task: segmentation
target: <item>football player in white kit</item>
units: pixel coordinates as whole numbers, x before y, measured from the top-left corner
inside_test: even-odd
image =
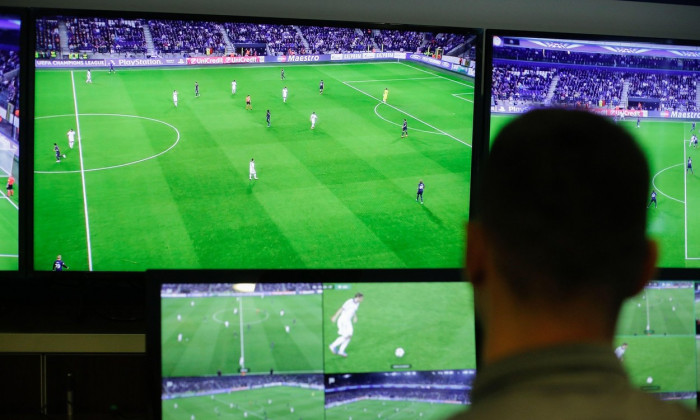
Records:
[[[352,298],[347,300],[336,312],[331,319],[332,323],[337,323],[339,337],[328,347],[333,354],[337,354],[344,357],[348,357],[345,351],[353,335],[353,323],[357,322],[356,312],[360,304],[363,300],[363,293],[358,293]]]
[[[622,363],[624,354],[625,353],[628,346],[628,344],[627,343],[623,343],[622,345],[616,348],[614,352],[616,356]]]
[[[75,132],[72,128],[67,132],[69,147],[71,149],[73,149],[75,141]]]
[[[317,114],[316,116],[315,112],[312,112],[310,119],[311,123],[311,129],[313,129],[315,128],[315,124],[317,120]]]
[[[237,83],[236,80],[233,80],[231,85],[232,89],[232,94],[236,94],[237,87]]]
[[[86,83],[92,83],[91,75],[91,71],[92,70],[88,69],[86,75]]]
[[[287,87],[285,86],[282,91],[283,103],[286,103],[288,92]]]
[[[253,178],[257,180],[258,179],[256,173],[254,159],[252,158],[249,164],[249,179],[253,179]]]
[[[172,95],[174,106],[177,107],[178,105],[178,93],[175,89],[173,92],[173,97]]]

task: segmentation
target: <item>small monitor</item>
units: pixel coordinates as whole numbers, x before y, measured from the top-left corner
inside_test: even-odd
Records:
[[[698,381],[697,374],[696,297],[700,295],[700,290],[693,281],[654,280],[650,283],[637,295],[629,299],[624,303],[619,316],[614,341],[614,351],[627,372],[633,386],[651,393],[663,400],[678,400],[695,410],[697,403]]]
[[[394,418],[413,418],[438,419],[467,407],[476,368],[473,298],[471,287],[465,282],[405,283],[163,283],[159,287],[160,310],[157,315],[156,328],[160,386],[159,405],[163,419],[202,418],[219,415],[241,418],[348,418],[360,413],[373,418],[388,412]]]

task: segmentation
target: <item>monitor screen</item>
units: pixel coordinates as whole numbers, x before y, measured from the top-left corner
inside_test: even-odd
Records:
[[[20,119],[20,64],[22,51],[20,51],[22,23],[21,16],[0,10],[0,167],[0,182],[4,183],[0,193],[0,257],[0,270],[19,270],[19,165],[20,143],[19,139]]]
[[[343,27],[304,22],[245,19],[119,15],[48,15],[37,12],[36,29],[35,117],[34,270],[49,270],[59,254],[72,271],[142,271],[149,269],[336,268],[456,268],[462,265],[464,223],[468,219],[477,38],[475,31],[347,24]]]
[[[160,398],[163,419],[194,418],[234,414],[238,418],[347,418],[376,417],[441,419],[450,414],[466,408],[476,368],[473,298],[470,285],[463,282],[410,283],[182,283],[161,285],[159,318]]]
[[[614,341],[615,354],[622,363],[629,376],[631,384],[664,400],[678,400],[695,410],[697,403],[698,381],[697,377],[696,296],[700,291],[696,289],[694,281],[679,281],[657,280],[648,284],[644,290],[624,303],[619,316]]]
[[[572,37],[524,36],[506,33],[494,32],[488,34],[490,71],[486,77],[490,79],[490,138],[493,139],[503,125],[515,116],[534,107],[561,107],[585,109],[609,117],[628,130],[638,141],[649,159],[655,201],[650,198],[648,233],[660,243],[660,267],[677,268],[700,267],[700,223],[692,216],[700,210],[700,174],[694,174],[693,161],[699,158],[696,123],[700,121],[700,106],[698,100],[698,89],[700,78],[700,47],[681,43],[657,43],[646,41]],[[605,202],[602,190],[601,204]]]

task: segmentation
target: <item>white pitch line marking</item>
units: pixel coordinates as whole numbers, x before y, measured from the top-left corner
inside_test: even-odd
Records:
[[[378,113],[378,107],[384,103],[379,103],[375,106],[374,110],[375,114],[381,119],[393,125],[397,126],[402,127],[402,124],[401,124],[388,120]],[[442,133],[435,131],[430,131],[413,128],[412,127],[411,131],[416,131],[423,132],[429,134],[433,134],[442,135]]]
[[[670,166],[656,173],[652,179],[652,185],[656,191],[662,195],[670,199],[678,202],[685,205],[685,201],[680,200],[676,198],[670,196],[666,194],[657,187],[655,183],[656,178],[662,173],[670,169],[678,166],[682,166],[684,164],[680,163],[682,164],[678,164]]]
[[[85,113],[80,116],[111,116],[143,119],[160,123],[174,129],[177,135],[175,142],[165,150],[157,154],[141,159],[123,164],[116,165],[105,167],[88,169],[84,169],[84,172],[90,172],[113,169],[132,165],[150,160],[160,156],[168,152],[178,144],[180,139],[180,132],[176,127],[163,121],[151,118],[134,115],[118,114]],[[80,172],[78,169],[73,171],[34,171],[38,174],[55,174],[76,173]],[[64,117],[73,115],[54,115],[50,116],[35,117],[35,119],[42,119]]]
[[[89,272],[93,270],[91,243],[91,238],[89,220],[85,174],[84,163],[82,149],[81,135],[79,119],[79,114],[77,100],[77,95],[75,87],[74,72],[71,70],[71,76],[74,105],[76,125],[76,130],[80,160],[80,168],[83,198],[87,246],[88,268]]]
[[[384,103],[386,105],[412,118],[437,131],[438,131],[444,135],[469,147],[473,147],[470,144],[430,124],[388,103]],[[379,98],[374,97],[370,94],[359,89],[346,82],[341,82],[351,88],[373,99],[383,103]]]

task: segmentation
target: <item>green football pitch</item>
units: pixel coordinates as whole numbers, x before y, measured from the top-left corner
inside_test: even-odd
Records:
[[[0,271],[5,270],[18,270],[18,240],[19,236],[18,231],[18,191],[12,197],[8,197],[3,190],[0,194]],[[3,185],[7,183],[7,177],[0,177],[0,181]],[[50,267],[53,260],[48,262],[48,269],[52,268]],[[17,184],[15,184],[15,189],[17,188]]]
[[[326,412],[326,420],[371,419],[387,418],[394,419],[445,419],[458,412],[466,409],[466,406],[453,404],[443,404],[413,401],[402,401],[394,400],[390,401],[374,400],[368,399],[329,408]]]
[[[464,283],[405,284],[379,283],[359,285],[355,284],[350,288],[338,288],[324,291],[323,307],[324,313],[324,337],[325,373],[364,372],[382,372],[398,370],[476,369],[475,351],[473,295],[470,284]],[[356,314],[358,322],[354,324],[353,337],[346,350],[348,357],[332,354],[328,346],[338,337],[337,326],[329,320],[344,303],[359,292],[365,296]],[[403,357],[395,357],[395,351],[399,346],[406,352]]]
[[[237,374],[243,357],[243,365],[252,373],[268,373],[272,369],[277,373],[321,373],[323,369],[321,295],[293,295],[289,296],[180,298],[166,298],[162,300],[161,312],[162,377],[201,376],[215,375],[219,370],[224,374]]]
[[[186,397],[163,400],[162,405],[163,419],[172,420],[191,420],[193,414],[196,420],[205,419],[246,419],[320,419],[324,419],[324,391],[283,386],[277,386],[261,389],[245,390],[206,396]]]
[[[657,192],[658,207],[649,209],[648,233],[659,243],[660,252],[658,266],[671,268],[700,267],[700,190],[700,172],[694,175],[686,170],[686,162],[690,156],[697,167],[700,161],[700,149],[689,147],[691,123],[680,121],[656,120],[643,120],[639,128],[636,127],[636,119],[618,122],[635,137],[645,152],[649,161],[652,179],[652,186]],[[492,139],[513,116],[498,115],[491,118],[491,133]],[[597,205],[605,205],[605,187],[601,186],[600,196],[596,197]]]
[[[38,70],[36,74],[34,268],[47,271],[58,253],[73,270],[141,270],[156,268],[449,268],[462,266],[463,224],[468,217],[474,80],[406,62],[294,65],[285,66],[286,80],[280,80],[280,66],[235,66],[208,68],[157,68],[91,72],[93,83],[85,83],[85,70]],[[416,202],[416,186],[421,178],[425,184],[425,205]],[[72,127],[78,134],[75,147],[69,150],[66,133]],[[258,180],[247,180],[250,159],[255,158]],[[56,142],[67,157],[56,163],[53,146]],[[409,138],[401,138],[401,122],[408,121]],[[315,130],[310,129],[310,113],[319,115]],[[245,96],[251,94],[253,111],[245,110]],[[180,93],[177,108],[172,101],[173,89]],[[385,87],[390,90],[387,103],[380,101]],[[290,94],[283,104],[281,90],[286,86]],[[201,96],[194,97],[194,81],[199,83]],[[237,94],[231,94],[231,81],[237,80]],[[319,80],[325,80],[325,92],[319,94]],[[271,127],[267,127],[265,113],[271,111]]]
[[[637,296],[626,301],[622,309],[618,322],[614,345],[619,346],[624,342],[628,343],[628,348],[623,357],[623,364],[629,374],[632,384],[652,392],[680,392],[697,390],[694,294],[693,287],[688,288],[668,289],[647,288]]]

